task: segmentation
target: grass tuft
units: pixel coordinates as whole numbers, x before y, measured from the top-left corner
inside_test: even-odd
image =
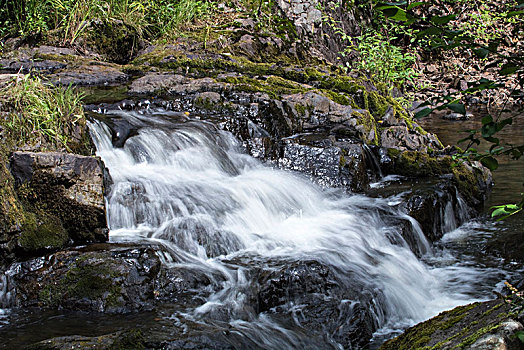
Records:
[[[55,87],[40,80],[40,78],[27,75],[17,75],[0,90],[0,101],[3,109],[9,111],[0,121],[10,137],[18,146],[27,145],[49,145],[56,149],[64,149],[71,152],[71,144],[78,142],[78,139],[74,140],[74,135],[78,134],[77,129],[85,127],[85,119],[81,100],[82,96],[71,87]]]

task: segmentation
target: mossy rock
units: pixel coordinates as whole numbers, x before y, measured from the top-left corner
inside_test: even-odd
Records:
[[[137,329],[131,329],[123,331],[94,337],[77,336],[79,335],[52,338],[30,345],[24,348],[26,350],[52,350],[75,349],[87,349],[110,350],[142,350],[146,348],[145,343],[145,338],[141,330]]]
[[[408,329],[401,335],[384,343],[379,349],[382,350],[401,350],[422,349],[426,350],[449,349],[463,349],[467,348],[484,335],[494,332],[498,329],[503,321],[511,317],[515,316],[511,310],[511,306],[502,300],[494,300],[489,302],[479,303],[475,303],[458,307],[449,311],[446,311],[431,319]]]
[[[54,250],[66,246],[69,240],[69,236],[58,218],[52,215],[48,215],[44,212],[41,211],[36,214],[31,212],[25,212],[25,220],[22,227],[22,230],[19,235],[18,242],[19,247],[25,252],[30,252],[33,254],[40,251],[47,250]]]
[[[58,307],[66,300],[78,300],[87,299],[94,300],[99,299],[103,300],[107,307],[117,307],[122,306],[121,294],[121,287],[114,283],[114,279],[118,277],[118,273],[114,271],[107,266],[101,265],[90,265],[83,263],[79,258],[80,261],[73,263],[69,268],[66,274],[55,283],[48,284],[40,291],[38,299],[41,306],[48,308],[54,308]]]
[[[394,160],[394,168],[393,172],[400,175],[411,177],[424,177],[437,176],[450,173],[452,172],[452,161],[451,157],[447,156],[436,157],[420,151],[402,151],[391,148],[388,151],[388,156]]]

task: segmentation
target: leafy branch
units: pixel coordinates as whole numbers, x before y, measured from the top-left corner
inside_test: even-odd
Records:
[[[524,95],[524,57],[520,55],[511,55],[500,52],[499,48],[501,42],[499,38],[490,38],[486,43],[475,38],[462,29],[454,28],[450,23],[459,17],[445,9],[444,14],[439,16],[425,16],[421,8],[427,5],[434,5],[434,3],[419,1],[379,2],[375,1],[377,10],[382,11],[384,15],[407,26],[414,26],[418,28],[417,37],[428,43],[430,50],[441,50],[450,51],[458,48],[470,50],[480,59],[486,60],[490,55],[495,59],[485,68],[498,68],[496,81],[483,78],[476,82],[468,83],[468,88],[461,92],[461,96],[442,95],[430,102],[426,102],[421,105],[422,109],[415,114],[415,118],[421,118],[430,114],[435,110],[449,109],[459,114],[466,115],[466,107],[461,101],[462,95],[473,94],[485,90],[494,90],[503,87],[502,81],[512,75],[515,79],[515,84],[495,118],[491,115],[483,116],[481,130],[470,130],[468,136],[458,142],[468,142],[467,146],[463,152],[454,156],[456,161],[467,161],[474,160],[479,161],[490,170],[496,170],[499,166],[497,157],[505,155],[517,160],[521,158],[524,153],[524,145],[516,145],[507,143],[503,146],[497,135],[503,128],[513,123],[513,119],[516,115],[502,119],[502,113],[509,112],[506,108],[511,98],[517,100]],[[497,217],[501,220],[522,211],[524,206],[524,198],[518,203],[501,205],[493,207],[492,217]],[[515,7],[504,13],[504,18],[508,19],[515,18],[520,21],[524,14],[524,0],[517,0]],[[482,152],[478,151],[476,146],[480,145],[482,140],[490,145],[489,150]],[[519,27],[515,27],[513,34],[519,35]],[[521,107],[517,113],[523,112]]]

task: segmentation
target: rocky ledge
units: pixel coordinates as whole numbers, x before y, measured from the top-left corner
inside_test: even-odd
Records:
[[[20,208],[18,222],[10,231],[3,233],[1,251],[1,255],[4,262],[16,259],[22,259],[69,246],[104,241],[108,239],[108,233],[105,215],[104,190],[104,166],[99,158],[56,152],[18,152],[13,153],[10,158],[10,171],[15,181],[13,199]]]

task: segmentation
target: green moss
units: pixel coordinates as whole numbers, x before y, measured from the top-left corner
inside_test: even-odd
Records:
[[[503,303],[499,303],[482,314],[481,317],[485,317],[488,316],[496,310],[505,305]],[[504,315],[503,313],[498,316],[503,315]]]
[[[22,226],[22,230],[19,237],[18,242],[19,246],[27,251],[38,251],[44,249],[56,249],[64,247],[68,241],[69,238],[59,219],[42,211],[36,213],[25,212],[25,220]]]
[[[0,144],[0,232],[4,233],[16,231],[22,224],[25,218],[23,209],[16,195],[14,187],[14,180],[10,172],[7,167],[8,161],[8,145],[2,142]]]
[[[321,89],[320,92],[325,96],[329,98],[334,102],[343,105],[351,105],[352,99],[348,97],[343,94],[331,91],[332,90]]]
[[[473,334],[464,339],[460,344],[456,345],[453,349],[462,349],[466,347],[467,346],[472,344],[482,336],[486,334],[495,332],[502,325],[499,324],[495,325],[489,325],[480,329]]]
[[[353,111],[351,116],[357,117],[357,121],[358,125],[363,125],[364,129],[360,136],[365,143],[370,144],[379,145],[379,137],[377,129],[377,124],[375,120],[369,113],[365,112]],[[373,130],[374,136],[375,137],[371,138],[369,136]]]
[[[462,306],[446,312],[444,312],[429,320],[407,330],[404,334],[399,337],[390,340],[386,342],[381,346],[380,350],[400,350],[423,349],[431,349],[431,347],[425,345],[431,340],[432,334],[441,329],[448,329],[458,323],[466,316],[468,311],[480,305],[480,303],[474,303],[468,305]]]
[[[398,151],[400,150],[390,148],[388,151],[388,155],[394,162],[394,170],[397,174],[410,177],[421,177],[436,176],[451,173],[452,171],[452,159],[448,156],[443,156],[435,157],[428,153],[417,151]]]
[[[307,108],[303,105],[299,103],[298,103],[294,105],[295,109],[300,116],[305,116],[306,114]]]
[[[261,92],[266,93],[273,98],[277,98],[282,95],[298,93],[307,91],[308,89],[303,87],[301,84],[281,78],[277,76],[268,76],[265,80],[247,77],[245,76],[238,76],[236,77],[228,77],[217,80],[219,81],[228,83],[232,85],[231,87],[233,90],[245,92]]]
[[[98,52],[106,57],[110,61],[121,64],[127,63],[138,50],[140,36],[136,28],[121,21],[105,20],[104,21],[92,22],[88,37],[88,45],[95,47]]]
[[[452,172],[454,176],[454,180],[457,185],[459,192],[463,195],[469,200],[474,198],[478,198],[481,196],[480,192],[477,178],[475,175],[475,169],[470,167],[463,163],[461,163],[454,167],[453,166]]]
[[[113,343],[107,350],[141,350],[145,349],[145,344],[144,346],[145,338],[142,332],[138,329],[132,329],[124,332],[117,337]]]
[[[121,287],[115,284],[113,280],[119,276],[107,266],[101,265],[92,265],[82,259],[77,259],[67,272],[57,283],[48,284],[39,292],[39,300],[42,306],[52,308],[60,306],[63,301],[69,299],[80,299],[84,298],[91,299],[104,299],[106,307],[118,307],[121,303]]]
[[[393,148],[388,148],[387,153],[390,158],[397,158],[401,152],[400,150]]]

